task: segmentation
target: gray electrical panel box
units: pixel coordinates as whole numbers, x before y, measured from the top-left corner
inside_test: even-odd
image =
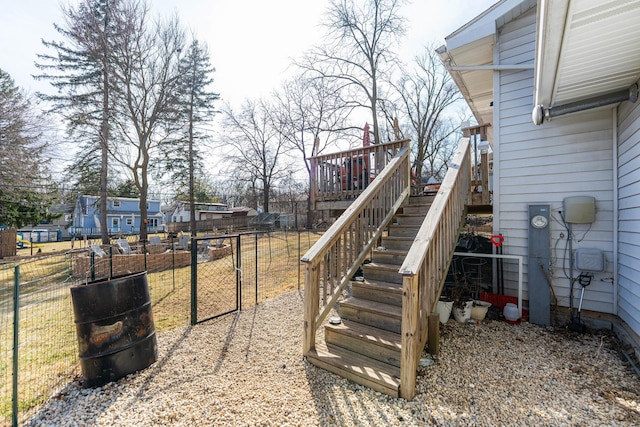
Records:
[[[582,248],[575,250],[575,265],[578,270],[589,272],[603,272],[605,269],[605,257],[603,251],[597,249]]]
[[[576,196],[565,198],[563,202],[564,210],[564,221],[568,223],[587,224],[593,223],[595,220],[595,198],[590,196]]]

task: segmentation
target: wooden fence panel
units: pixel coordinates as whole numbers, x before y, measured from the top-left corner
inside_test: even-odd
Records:
[[[10,257],[16,255],[16,242],[17,234],[15,229],[8,229],[4,230],[0,230],[0,258]]]

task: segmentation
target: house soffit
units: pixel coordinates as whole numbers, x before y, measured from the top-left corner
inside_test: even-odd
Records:
[[[527,11],[536,6],[536,0],[504,0],[497,3],[476,18],[445,38],[446,44],[437,50],[444,65],[448,67],[451,75],[461,92],[479,124],[491,124],[493,120],[493,66],[510,65],[515,64],[494,64],[494,48],[498,29]],[[454,69],[450,67],[469,67],[469,69]],[[475,67],[482,68],[484,65],[484,69],[471,69]]]
[[[535,90],[535,104],[551,107],[617,91],[628,88],[640,79],[640,31],[637,26],[640,21],[640,0],[543,0],[538,11],[536,50]]]
[[[493,71],[489,69],[483,70],[469,70],[460,71],[448,71],[461,92],[479,124],[488,124],[492,122],[493,110],[491,104],[493,100]],[[491,65],[493,61],[493,49],[495,41],[495,33],[469,43],[451,51],[439,52],[441,60],[446,67],[452,67],[474,65]]]

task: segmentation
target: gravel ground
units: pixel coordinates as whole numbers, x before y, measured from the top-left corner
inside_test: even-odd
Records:
[[[79,381],[74,381],[47,401],[27,422],[28,426],[345,426],[439,425],[444,426],[521,426],[525,425],[640,426],[640,380],[629,365],[618,356],[616,339],[608,332],[580,335],[524,323],[516,326],[497,321],[463,325],[451,320],[441,328],[440,355],[431,366],[420,368],[416,397],[411,401],[391,398],[309,365],[302,357],[302,295],[292,292],[235,315],[231,315],[194,327],[184,327],[158,336],[159,360],[146,370],[96,389],[83,389]]]

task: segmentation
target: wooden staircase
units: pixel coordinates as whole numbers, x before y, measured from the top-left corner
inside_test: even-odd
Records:
[[[382,237],[382,246],[373,250],[371,262],[362,265],[363,277],[350,281],[350,295],[338,301],[337,309],[341,322],[338,324],[324,323],[324,343],[319,339],[306,357],[310,363],[361,384],[394,397],[400,397],[401,328],[402,324],[403,277],[399,271],[430,206],[434,196],[409,197],[409,202],[398,211],[388,228],[388,233]]]

